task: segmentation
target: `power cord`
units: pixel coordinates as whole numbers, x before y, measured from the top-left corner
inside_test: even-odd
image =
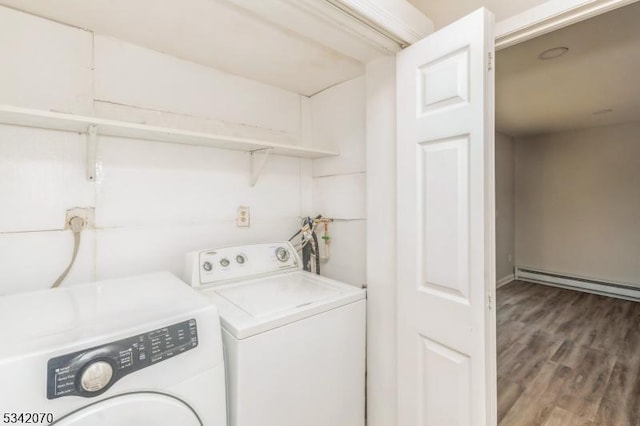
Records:
[[[63,281],[67,276],[73,265],[76,259],[79,249],[81,238],[81,233],[83,229],[84,225],[84,219],[78,216],[74,216],[69,220],[69,224],[74,236],[74,245],[72,258],[70,263],[64,271],[53,284],[50,288],[56,288],[60,286]]]

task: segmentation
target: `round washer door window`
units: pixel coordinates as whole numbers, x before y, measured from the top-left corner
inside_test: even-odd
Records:
[[[51,425],[62,426],[138,426],[143,425],[166,426],[202,426],[203,424],[193,409],[183,401],[165,394],[145,392],[121,395],[101,400],[55,420]]]

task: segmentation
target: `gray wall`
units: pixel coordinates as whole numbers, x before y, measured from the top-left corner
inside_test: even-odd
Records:
[[[640,123],[627,124],[552,134],[517,140],[515,144],[515,207],[516,227],[515,240],[517,265],[553,272],[640,286]]]
[[[513,274],[515,243],[514,234],[515,229],[514,210],[514,142],[512,138],[500,133],[496,133],[495,143],[496,163],[496,278],[498,282],[505,281]]]

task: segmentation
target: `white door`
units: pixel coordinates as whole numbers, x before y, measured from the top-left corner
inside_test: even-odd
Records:
[[[493,15],[485,9],[480,9],[399,53],[397,58],[398,128],[398,392],[399,426],[495,425],[495,315],[493,306],[495,298],[494,245],[494,128]]]

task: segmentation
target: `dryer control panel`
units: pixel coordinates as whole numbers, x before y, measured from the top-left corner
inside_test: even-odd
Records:
[[[198,345],[197,325],[195,318],[182,322],[141,334],[80,351],[52,358],[48,361],[47,370],[47,399],[53,399],[70,395],[89,397],[100,395],[107,390],[119,379],[131,373],[158,363],[194,348]]]

